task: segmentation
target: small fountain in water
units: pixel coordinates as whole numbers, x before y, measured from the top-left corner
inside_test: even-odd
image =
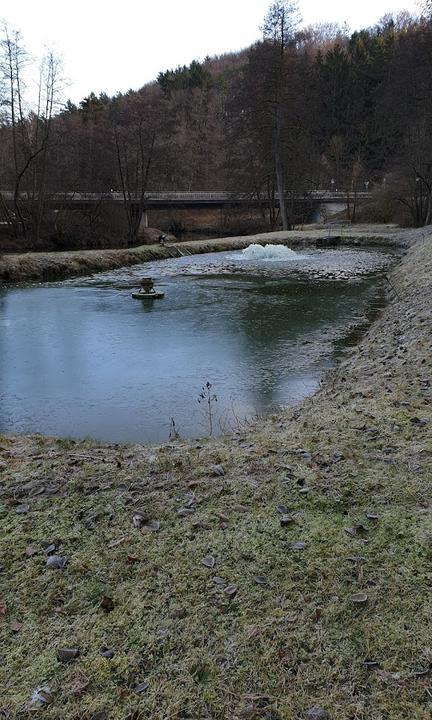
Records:
[[[243,258],[255,260],[291,261],[289,260],[299,259],[299,255],[284,245],[280,245],[268,244],[264,246],[257,244],[251,244],[242,251]]]

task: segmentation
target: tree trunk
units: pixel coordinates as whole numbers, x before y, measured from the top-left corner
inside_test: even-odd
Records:
[[[279,107],[276,114],[276,122],[274,134],[274,144],[275,162],[276,176],[278,191],[280,212],[283,230],[288,230],[288,223],[286,207],[284,170],[281,147],[280,136],[280,126]]]
[[[432,188],[428,193],[427,212],[425,221],[425,225],[427,226],[432,224]]]

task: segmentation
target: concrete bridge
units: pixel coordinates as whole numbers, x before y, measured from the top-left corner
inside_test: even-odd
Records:
[[[251,193],[243,193],[222,191],[208,192],[182,191],[149,191],[144,194],[143,205],[148,208],[192,207],[196,208],[202,207],[249,206],[257,205],[261,203],[268,204],[273,201],[264,197],[259,199]],[[103,201],[123,204],[125,202],[134,205],[140,205],[141,200],[139,195],[127,194],[126,199],[121,191],[98,192],[66,191],[46,195],[47,202],[54,206],[68,207],[91,206]],[[286,196],[288,201],[293,200],[298,203],[317,204],[339,204],[346,205],[348,201],[353,202],[354,194],[343,191],[313,191],[305,194],[299,194],[292,198],[291,194]],[[363,201],[371,198],[371,192],[359,192],[354,195],[357,201]],[[9,201],[13,199],[13,191],[0,191],[4,199]],[[22,200],[32,200],[26,193],[21,193]],[[277,194],[274,200],[278,200]]]
[[[67,194],[62,201],[62,207],[87,207],[102,201],[132,205],[138,209],[142,208],[140,228],[148,227],[148,211],[152,209],[207,209],[238,208],[269,207],[274,201],[278,202],[278,194],[273,200],[269,198],[259,198],[249,193],[245,193],[222,191],[205,192],[189,191],[149,191],[145,193],[142,204],[139,198],[132,196],[124,197],[123,193],[115,190],[108,193],[79,193]],[[293,198],[289,193],[286,197],[288,203],[294,201],[297,208],[306,208],[309,222],[318,222],[323,211],[329,216],[345,211],[348,203],[352,204],[355,198],[357,204],[368,200],[373,196],[368,192],[359,192],[355,194],[349,194],[345,191],[314,191],[304,194],[299,194]]]
[[[125,196],[120,190],[101,192],[65,191],[46,195],[45,203],[55,209],[65,208],[86,210],[100,203],[126,204],[133,207],[138,211],[142,209],[141,227],[146,227],[148,223],[147,211],[153,209],[161,209],[238,208],[267,207],[279,199],[277,194],[273,200],[265,197],[257,198],[255,194],[248,193],[221,191],[147,191],[141,201],[140,194],[129,193]],[[362,203],[372,198],[371,192],[348,193],[344,191],[336,191],[317,190],[307,193],[300,193],[293,198],[291,194],[287,193],[287,202],[295,202],[296,206],[308,208],[310,219],[314,221],[318,220],[321,211],[325,208],[328,215],[335,214],[344,210],[348,203]],[[4,201],[13,201],[13,192],[9,190],[0,191]],[[33,201],[26,193],[20,193],[24,201]]]

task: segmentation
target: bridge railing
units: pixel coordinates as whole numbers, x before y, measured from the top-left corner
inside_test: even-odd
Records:
[[[252,193],[225,191],[147,191],[144,196],[144,201],[177,202],[234,202],[239,200],[256,202],[257,198]],[[123,193],[117,189],[112,191],[100,192],[67,191],[54,193],[50,196],[50,200],[56,202],[97,202],[104,198],[120,202],[124,201]],[[342,202],[354,197],[358,199],[369,199],[373,196],[371,192],[360,191],[355,193],[342,190],[338,191],[316,190],[308,193],[299,193],[296,199],[301,200],[311,199],[315,201],[330,202]],[[13,192],[9,190],[0,190],[4,199],[12,200],[14,196]],[[23,199],[29,199],[27,193],[23,192],[19,196]],[[139,202],[140,197],[130,197],[131,202]],[[277,193],[275,197],[276,202],[279,197]],[[292,196],[287,192],[287,198]],[[266,198],[261,198],[266,202]]]

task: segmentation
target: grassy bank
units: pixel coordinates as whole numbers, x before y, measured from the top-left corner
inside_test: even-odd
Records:
[[[310,229],[303,231],[269,233],[229,238],[219,238],[164,245],[147,245],[129,249],[13,254],[0,256],[0,284],[7,284],[25,282],[40,282],[63,279],[74,276],[87,275],[150,261],[180,256],[182,254],[196,254],[246,248],[251,243],[279,243],[295,247],[306,244],[314,244],[321,238],[327,236],[340,236],[344,244],[386,244],[390,246],[404,246],[408,241],[409,231],[399,229],[394,226],[355,226],[351,228],[333,228]]]
[[[432,504],[431,377],[432,339],[432,238],[415,243],[392,274],[393,298],[366,336],[329,377],[323,389],[300,407],[271,417],[247,431],[223,439],[183,443],[179,441],[160,447],[100,445],[35,437],[0,437],[1,526],[0,627],[0,706],[5,718],[32,717],[39,702],[44,718],[132,720],[182,718],[291,720],[304,717],[337,720],[427,720],[432,716],[432,623],[431,616]],[[66,663],[57,660],[58,649],[77,648],[80,655]],[[54,553],[67,559],[64,569],[49,569],[45,563]]]

